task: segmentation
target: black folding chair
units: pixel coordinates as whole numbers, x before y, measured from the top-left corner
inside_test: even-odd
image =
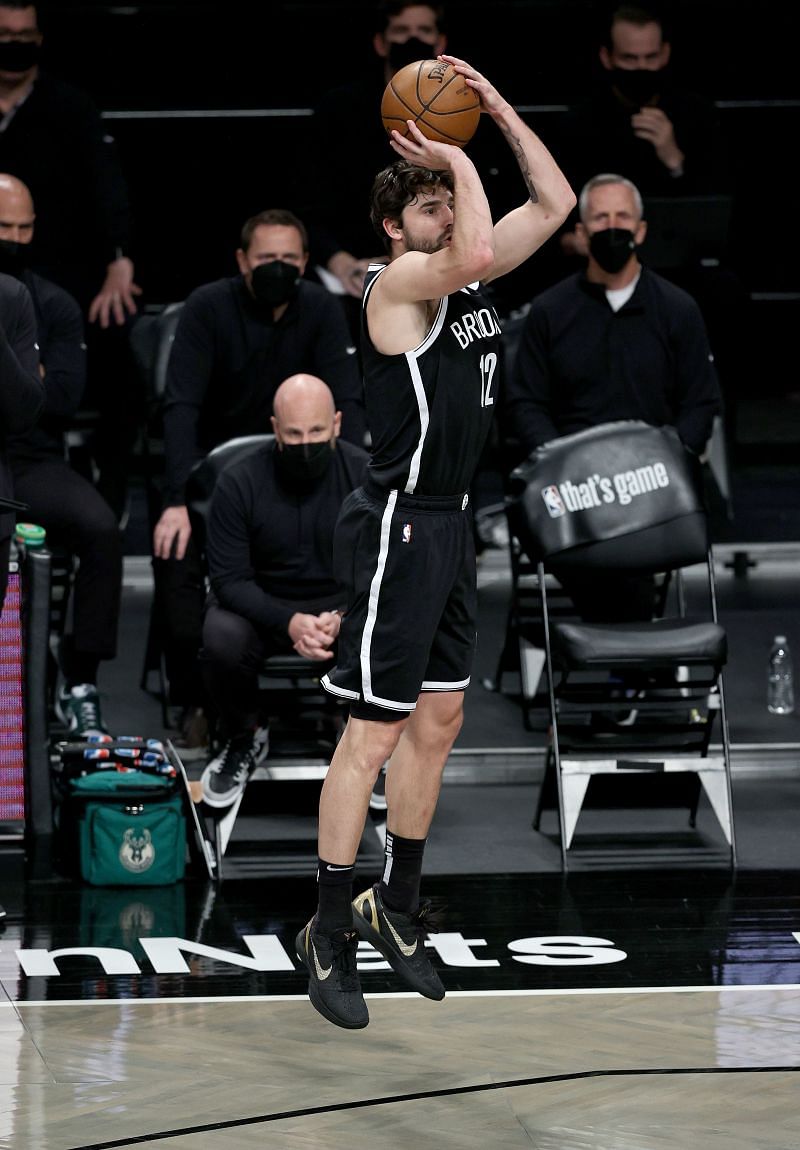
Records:
[[[684,449],[673,427],[656,428],[634,420],[606,424],[544,444],[511,474],[508,514],[526,556],[536,567],[544,644],[551,730],[544,781],[534,821],[538,827],[543,790],[555,779],[563,868],[589,784],[598,774],[626,778],[693,773],[708,797],[730,848],[731,866],[736,866],[730,771],[730,752],[722,673],[727,657],[727,637],[717,618],[715,579],[697,463]],[[551,618],[547,577],[554,571],[566,579],[572,573],[610,572],[671,578],[675,593],[661,600],[661,617],[637,622],[588,623],[578,618]],[[707,584],[703,607],[694,615],[687,615],[683,568],[704,564]],[[722,754],[711,754],[711,735],[718,715]],[[638,686],[625,693],[625,681]]]

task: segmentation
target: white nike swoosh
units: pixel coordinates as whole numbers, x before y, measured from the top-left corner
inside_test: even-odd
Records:
[[[412,946],[406,945],[386,916],[385,921],[389,928],[393,937],[402,953],[407,957],[413,956],[417,949],[418,943],[417,939]]]
[[[316,950],[312,940],[311,948],[315,967],[318,978],[322,981],[326,980],[331,975],[333,968],[332,964],[326,971],[320,964]]]
[[[353,869],[352,867],[348,866],[338,866],[327,864],[325,868],[329,871],[345,871]]]

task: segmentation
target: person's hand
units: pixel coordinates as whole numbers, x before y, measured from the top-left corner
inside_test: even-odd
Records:
[[[358,259],[345,251],[339,251],[330,258],[327,264],[327,269],[338,278],[346,294],[360,298],[363,291],[364,278],[370,262],[364,259]]]
[[[186,506],[172,506],[166,508],[159,519],[154,529],[153,542],[153,550],[156,558],[169,559],[174,549],[174,557],[179,560],[184,558],[188,542],[191,536],[191,526]]]
[[[142,290],[134,281],[134,266],[131,260],[126,257],[121,257],[108,265],[106,277],[98,293],[91,302],[88,313],[89,322],[99,321],[101,328],[108,328],[112,320],[120,326],[126,322],[126,314],[135,315],[138,309],[134,297],[142,294]]]
[[[437,58],[455,67],[455,71],[464,77],[469,87],[473,88],[479,97],[481,104],[481,110],[491,115],[495,115],[504,111],[508,106],[507,102],[486,78],[464,60],[450,55],[442,54]]]
[[[589,244],[588,239],[584,233],[579,234],[576,229],[562,234],[559,241],[561,249],[564,255],[571,257],[575,256],[578,257],[588,258],[589,252]]]
[[[677,144],[672,123],[664,111],[656,107],[643,107],[631,117],[631,124],[635,135],[639,138],[647,141],[653,146],[660,161],[670,170],[682,168],[684,156]]]
[[[329,649],[335,637],[331,632],[332,623],[321,623],[321,616],[301,612],[297,612],[291,617],[288,627],[288,633],[296,652],[306,658],[316,661],[322,661],[332,658],[332,653]],[[325,613],[326,616],[334,613]]]
[[[403,135],[395,129],[391,131],[389,142],[393,149],[407,162],[416,166],[436,171],[450,169],[454,159],[462,154],[462,150],[456,146],[427,139],[419,129],[413,120],[409,119],[407,123],[409,135]]]
[[[341,615],[339,611],[323,611],[318,617],[318,623],[331,637],[332,641],[338,636],[341,624]]]

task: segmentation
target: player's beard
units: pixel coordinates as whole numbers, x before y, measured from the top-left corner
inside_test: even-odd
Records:
[[[452,234],[452,229],[448,228],[434,239],[415,237],[408,229],[404,229],[404,233],[405,246],[407,251],[417,251],[426,254],[432,254],[442,249]]]

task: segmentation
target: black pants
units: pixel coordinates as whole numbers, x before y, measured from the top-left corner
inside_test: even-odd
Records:
[[[14,496],[30,506],[25,518],[46,528],[48,544],[64,547],[77,556],[79,563],[73,590],[73,623],[72,646],[77,653],[102,659],[112,659],[116,653],[122,582],[122,543],[117,519],[108,504],[93,486],[64,461],[55,456],[32,462],[19,461],[13,464]]]
[[[170,702],[176,707],[206,706],[205,692],[198,662],[198,656],[202,640],[204,602],[206,597],[205,575],[202,561],[194,541],[190,538],[184,559],[153,559],[156,619],[164,650]]]
[[[291,653],[294,647],[289,636],[278,636],[255,626],[244,617],[221,608],[212,593],[207,601],[203,626],[200,659],[207,695],[213,709],[219,718],[225,736],[229,737],[257,724],[259,719],[258,677],[263,661],[273,655]],[[326,609],[332,609],[336,604],[297,604],[297,610],[317,614]],[[321,672],[335,661],[315,662]]]

